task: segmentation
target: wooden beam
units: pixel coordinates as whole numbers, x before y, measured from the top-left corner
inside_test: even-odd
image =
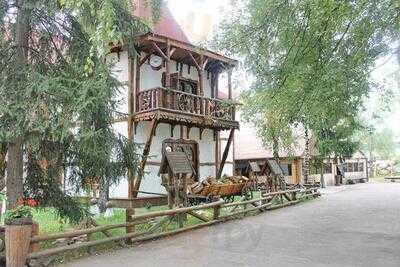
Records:
[[[222,173],[225,163],[226,160],[228,155],[231,144],[234,137],[234,129],[232,129],[229,136],[224,152],[221,161],[220,166],[218,172],[217,179],[221,178]]]
[[[169,57],[173,57],[171,56],[177,51],[177,47],[176,49],[175,47],[171,49],[169,55]]]
[[[203,60],[202,65],[202,70],[205,70],[205,68],[209,60],[209,58],[205,58],[205,60]]]
[[[164,60],[167,60],[168,58],[167,56],[160,48],[156,43],[152,42],[152,45],[153,47]],[[168,52],[167,53],[168,55]]]
[[[138,41],[152,41],[162,43],[166,43],[167,39],[169,39],[172,46],[178,48],[189,51],[194,53],[203,54],[208,57],[222,62],[231,66],[236,66],[238,63],[238,61],[229,58],[211,51],[204,49],[202,49],[193,45],[183,42],[171,39],[167,37],[159,35],[152,33],[154,34],[149,34],[145,36],[141,36]]]
[[[153,138],[158,124],[158,120],[153,120],[151,124],[151,127],[150,132],[148,136],[148,139],[143,150],[142,160],[139,169],[135,182],[133,197],[137,197],[138,192],[140,188],[141,181],[144,175],[144,170],[150,150]]]
[[[192,53],[188,51],[187,52],[187,53],[195,65],[195,66],[197,70],[201,70],[201,68],[199,64],[195,58],[194,57]]]
[[[151,57],[152,53],[152,51],[146,55],[142,60],[141,58],[139,65],[141,66]]]
[[[205,222],[207,222],[211,220],[205,216],[198,213],[194,211],[189,211],[188,214],[192,216]]]

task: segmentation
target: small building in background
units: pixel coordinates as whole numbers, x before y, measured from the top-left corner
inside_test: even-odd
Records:
[[[354,155],[347,157],[340,162],[335,162],[334,158],[325,158],[322,160],[318,158],[318,154],[315,148],[315,143],[310,139],[310,174],[308,179],[308,183],[319,183],[323,182],[326,186],[332,186],[338,183],[342,184],[367,181],[368,177],[367,166],[368,162],[367,158],[361,151],[357,151]],[[261,138],[257,136],[256,130],[251,124],[241,122],[241,129],[236,133],[234,142],[235,170],[235,174],[249,177],[255,175],[262,173],[263,168],[268,159],[274,159],[272,148],[263,144]],[[304,136],[298,134],[294,145],[289,149],[281,149],[279,152],[279,162],[285,176],[286,183],[293,185],[304,183],[304,173],[305,143]],[[342,177],[338,180],[334,178],[338,175]]]

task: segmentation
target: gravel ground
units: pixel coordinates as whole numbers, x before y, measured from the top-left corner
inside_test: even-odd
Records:
[[[115,251],[103,255],[88,257],[63,266],[68,267],[77,266],[81,267],[92,266],[100,267],[119,266],[161,266],[165,267],[196,266],[339,266],[400,266],[400,183],[370,183],[328,188],[322,191],[322,197],[316,200],[250,217],[213,226],[143,244],[132,248]]]

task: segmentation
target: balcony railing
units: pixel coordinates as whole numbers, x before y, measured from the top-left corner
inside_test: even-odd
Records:
[[[152,111],[159,109],[167,110],[188,115],[188,114],[209,117],[226,120],[233,121],[235,120],[235,105],[227,101],[205,97],[180,91],[158,87],[139,92],[136,112],[140,113]]]

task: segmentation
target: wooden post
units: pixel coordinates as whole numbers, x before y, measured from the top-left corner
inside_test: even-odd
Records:
[[[218,172],[217,179],[221,178],[222,173],[229,151],[234,135],[234,133],[235,129],[232,129],[229,136],[224,152],[221,161],[220,166]]]
[[[129,80],[128,95],[128,107],[129,117],[127,122],[128,132],[128,139],[133,142],[134,140],[134,128],[135,128],[133,115],[138,109],[138,95],[140,88],[140,55],[133,58],[131,56],[128,58],[129,62],[128,69]],[[134,173],[132,170],[128,170],[128,198],[130,199],[134,197],[135,184]],[[129,208],[125,210],[126,212],[126,222],[132,222],[132,217],[135,213],[134,208]],[[135,231],[135,226],[126,227],[126,233],[130,233]],[[131,240],[127,240],[128,244]]]
[[[31,237],[35,236],[39,235],[39,224],[35,222],[32,225]],[[36,252],[40,250],[40,243],[30,243],[29,252]]]
[[[199,95],[204,96],[204,70],[203,66],[202,68],[204,59],[203,55],[201,55],[200,60],[200,65],[199,63],[200,68],[198,68],[199,85]]]
[[[217,207],[216,205],[213,209],[213,219],[216,220],[219,218],[220,214],[220,210],[221,206],[219,204]]]
[[[230,99],[231,101],[232,97],[232,68],[229,68],[228,73],[228,99]]]
[[[32,225],[7,225],[6,228],[5,242],[6,248],[6,267],[22,267],[26,266],[27,254],[28,256],[30,245],[30,240],[32,232]]]
[[[171,48],[169,39],[167,39],[167,49],[165,54],[166,56],[166,60],[165,58],[166,64],[166,75],[165,77],[166,79],[165,84],[166,82],[166,87],[169,89],[171,86],[170,67],[170,62]]]

